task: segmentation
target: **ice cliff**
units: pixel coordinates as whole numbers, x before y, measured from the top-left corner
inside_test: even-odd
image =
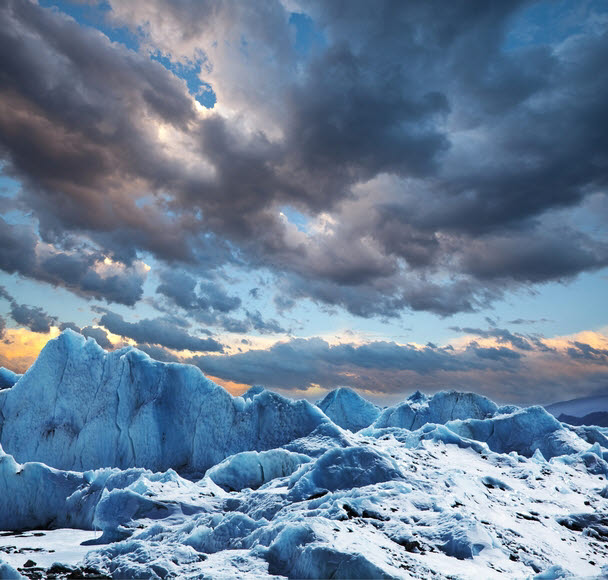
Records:
[[[354,432],[368,426],[375,421],[380,413],[380,408],[362,397],[350,388],[338,388],[328,393],[317,405],[332,421],[341,427]]]
[[[106,354],[93,340],[67,329],[56,339],[49,342],[33,365],[16,385],[0,392],[0,445],[18,461],[38,461],[62,470],[84,470],[106,467],[124,468],[139,466],[158,471],[174,468],[182,472],[203,472],[230,455],[243,451],[272,449],[308,434],[328,419],[319,409],[305,401],[292,401],[269,391],[263,391],[247,399],[233,397],[221,387],[206,379],[199,369],[193,366],[158,362],[131,347]]]
[[[12,531],[43,529],[35,534],[0,535],[0,577],[76,577],[82,574],[116,578],[450,578],[607,577],[608,566],[608,428],[566,426],[540,407],[501,407],[479,394],[444,391],[430,396],[417,392],[400,404],[382,410],[348,389],[333,390],[317,406],[290,400],[257,386],[235,398],[191,366],[156,362],[133,348],[106,353],[94,341],[68,331],[47,345],[34,365],[12,386],[0,391],[0,529]],[[56,562],[54,533],[75,534],[74,529],[91,530],[84,559]],[[43,547],[17,551],[15,543],[31,541]],[[24,566],[27,558],[47,558],[46,565]]]
[[[10,370],[0,366],[0,390],[12,387],[19,379],[22,375],[17,374]]]

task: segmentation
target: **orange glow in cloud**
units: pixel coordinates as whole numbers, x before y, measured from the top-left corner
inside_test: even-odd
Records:
[[[0,343],[0,365],[9,368],[15,372],[22,373],[26,371],[36,359],[39,353],[49,340],[59,335],[59,329],[53,326],[48,334],[34,333],[28,329],[18,328],[17,329],[9,328],[5,330],[4,338]]]
[[[238,396],[243,394],[249,389],[251,385],[236,382],[212,376],[206,374],[205,376],[210,380],[217,384],[221,386],[234,396]]]

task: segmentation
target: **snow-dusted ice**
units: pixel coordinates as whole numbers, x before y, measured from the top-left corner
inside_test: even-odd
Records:
[[[317,407],[303,401],[295,402],[258,387],[234,398],[191,366],[159,363],[132,348],[106,354],[95,342],[68,331],[46,346],[36,363],[16,384],[0,393],[0,535],[0,579],[47,573],[62,577],[92,574],[116,578],[600,578],[608,576],[608,429],[564,425],[540,407],[501,407],[479,395],[447,391],[431,396],[416,393],[398,405],[382,410],[346,388],[330,393]]]

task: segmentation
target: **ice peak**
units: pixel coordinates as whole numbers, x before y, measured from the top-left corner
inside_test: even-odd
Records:
[[[341,427],[348,429],[352,431],[357,431],[368,426],[376,419],[380,412],[380,410],[377,406],[363,398],[355,391],[349,388],[341,387],[329,392],[317,405],[332,421]]]

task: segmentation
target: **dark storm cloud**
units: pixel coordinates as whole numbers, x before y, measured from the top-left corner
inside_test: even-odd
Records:
[[[144,352],[149,355],[152,359],[157,360],[163,362],[181,362],[180,359],[164,348],[157,345],[143,344],[137,344],[136,348]]]
[[[103,329],[98,327],[86,326],[80,331],[82,335],[88,338],[93,338],[97,342],[99,346],[105,349],[112,349],[113,345],[110,341],[107,334]]]
[[[20,260],[19,249],[35,242],[25,230],[14,231],[0,251],[0,268],[65,286],[79,293],[133,305],[142,295],[137,276],[108,280],[61,248],[69,234],[86,235],[105,254],[128,265],[144,250],[162,261],[212,270],[232,261],[245,268],[267,268],[281,280],[280,310],[302,297],[361,316],[393,317],[408,309],[445,315],[482,309],[511,289],[572,277],[608,266],[608,246],[567,216],[555,217],[556,209],[576,207],[606,186],[608,171],[606,32],[601,19],[584,10],[574,34],[556,26],[553,44],[517,44],[512,30],[526,5],[516,2],[303,2],[300,9],[311,17],[321,39],[309,50],[296,50],[289,12],[279,0],[254,7],[247,3],[135,1],[111,4],[110,20],[130,26],[145,46],[179,62],[196,61],[218,97],[219,108],[199,116],[183,82],[145,54],[133,52],[58,14],[28,2],[7,1],[0,9],[0,154],[8,163],[5,169],[24,183],[19,206],[39,220],[41,239],[58,247],[56,254],[43,261],[29,252]],[[255,311],[240,319],[234,313],[241,303],[213,281],[200,282],[174,272],[162,279],[158,292],[205,323],[278,332],[281,325],[257,320]],[[315,219],[329,213],[330,226],[299,234],[278,216],[285,204]]]
[[[193,118],[192,102],[186,95],[185,86],[159,64],[110,42],[99,32],[83,28],[69,19],[31,3],[9,1],[2,4],[0,35],[0,73],[2,92],[0,111],[0,150],[10,163],[8,170],[25,181],[21,201],[35,212],[41,223],[41,232],[46,240],[62,238],[64,230],[87,230],[95,233],[118,252],[133,255],[137,247],[145,247],[165,257],[192,257],[185,237],[159,210],[152,207],[137,208],[131,195],[125,195],[133,181],[142,178],[155,183],[167,169],[167,160],[161,158],[150,140],[149,128],[144,123],[146,114],[182,128]]]
[[[4,338],[4,336],[6,328],[6,323],[5,319],[1,316],[0,317],[0,339]]]
[[[19,304],[9,292],[2,286],[0,286],[0,297],[10,303],[10,315],[17,324],[27,327],[33,332],[44,333],[50,332],[50,327],[57,324],[57,318],[48,314],[41,307]]]
[[[165,269],[160,274],[161,284],[157,287],[157,292],[165,297],[172,303],[183,309],[187,314],[188,318],[210,325],[216,325],[231,333],[245,333],[254,330],[262,334],[284,333],[287,331],[274,319],[264,319],[259,311],[253,311],[245,310],[244,318],[237,318],[230,314],[241,307],[241,299],[236,296],[229,295],[219,282],[198,281],[191,275],[183,271]]]
[[[140,267],[134,266],[115,269],[103,275],[97,270],[106,258],[103,254],[84,247],[73,248],[71,252],[61,252],[50,246],[41,246],[44,251],[37,251],[38,238],[33,228],[26,226],[8,224],[0,216],[0,269],[8,273],[16,273],[20,275],[67,288],[81,295],[129,305],[135,304],[142,296],[146,272]]]
[[[360,387],[362,382],[349,375],[354,371],[373,374],[379,371],[411,371],[422,375],[443,371],[463,371],[487,368],[487,364],[471,358],[458,357],[448,349],[427,346],[422,349],[388,342],[376,342],[359,346],[348,344],[331,345],[319,338],[293,339],[288,342],[278,343],[267,350],[253,350],[228,356],[203,356],[195,357],[189,361],[198,366],[206,373],[222,378],[249,384],[264,384],[270,387],[289,389],[298,388],[304,389],[313,384],[320,384],[326,387],[348,384],[355,380]],[[387,384],[386,389],[392,388]]]
[[[224,348],[220,343],[211,338],[202,339],[191,335],[182,328],[170,321],[162,318],[152,319],[144,319],[133,323],[125,321],[121,315],[106,310],[98,323],[112,333],[121,336],[130,338],[139,343],[146,344],[160,345],[170,349],[214,352],[221,352]]]
[[[56,324],[57,318],[49,315],[41,308],[37,306],[30,306],[13,302],[11,306],[10,314],[17,324],[27,327],[33,332],[42,333],[46,333],[50,332],[50,327]]]
[[[541,282],[574,276],[582,271],[590,271],[599,269],[608,265],[608,244],[591,238],[585,234],[563,227],[558,231],[550,231],[531,233],[521,232],[507,236],[485,236],[469,243],[462,251],[463,258],[462,263],[463,270],[482,280],[498,279],[507,277],[516,281],[527,282]]]
[[[161,283],[157,289],[157,292],[169,298],[177,305],[187,311],[194,318],[205,321],[215,313],[226,313],[237,309],[241,304],[241,300],[236,296],[231,296],[217,283],[198,281],[186,272],[173,270],[163,270],[160,275]]]

